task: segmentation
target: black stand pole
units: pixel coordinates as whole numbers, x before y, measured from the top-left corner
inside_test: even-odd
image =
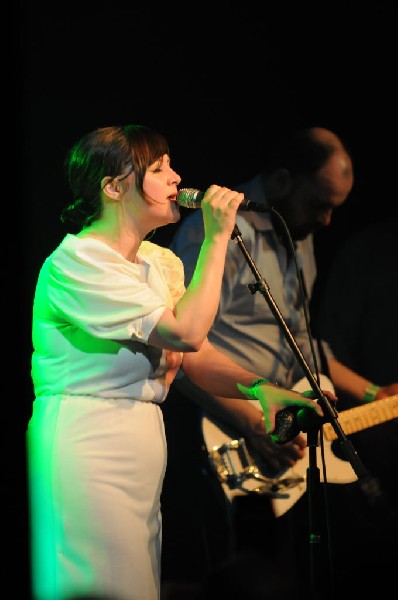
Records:
[[[350,463],[363,489],[367,494],[378,495],[379,491],[375,487],[375,482],[369,475],[351,443],[347,438],[338,421],[338,414],[328,398],[322,392],[294,337],[290,331],[272,296],[268,285],[258,270],[242,239],[240,229],[235,225],[231,238],[240,248],[257,282],[249,287],[252,294],[258,291],[263,295],[276,319],[279,323],[291,348],[305,375],[323,411],[323,418],[313,418],[313,411],[299,411],[298,415],[302,414],[302,420],[297,419],[301,430],[308,433],[307,437],[309,449],[309,467],[307,471],[307,488],[309,499],[309,524],[311,599],[322,600],[322,592],[319,575],[320,571],[317,567],[320,559],[321,543],[321,537],[319,527],[319,516],[320,476],[316,461],[316,448],[318,444],[319,432],[322,422],[330,422],[336,434],[345,456]],[[311,416],[307,413],[311,412]]]

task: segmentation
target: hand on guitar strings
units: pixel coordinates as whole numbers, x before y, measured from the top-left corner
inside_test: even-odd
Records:
[[[266,430],[265,423],[265,419],[262,411],[253,407],[253,423],[246,427],[245,432],[245,437],[252,453],[256,458],[255,462],[260,466],[261,464],[261,470],[269,476],[280,473],[287,468],[292,467],[301,459],[305,457],[305,450],[307,442],[305,436],[300,434],[290,441],[282,445],[274,442],[271,435]]]

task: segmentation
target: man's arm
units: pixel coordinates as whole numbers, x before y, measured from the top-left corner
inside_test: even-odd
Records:
[[[387,386],[379,386],[370,381],[347,367],[335,358],[328,358],[328,365],[331,378],[337,391],[337,396],[341,393],[347,394],[358,401],[363,402],[385,398],[398,393],[398,383],[393,383]]]

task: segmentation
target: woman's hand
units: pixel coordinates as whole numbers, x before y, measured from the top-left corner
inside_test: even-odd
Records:
[[[217,185],[211,185],[206,191],[201,204],[203,216],[205,235],[205,239],[211,240],[220,235],[226,236],[229,241],[235,224],[236,213],[240,205],[244,198],[244,194]]]
[[[275,421],[276,413],[286,408],[307,408],[313,410],[315,415],[323,416],[322,410],[318,403],[304,395],[270,384],[265,380],[259,384],[250,387],[246,387],[238,383],[238,388],[248,399],[255,399],[259,401],[263,410],[265,422],[266,431],[272,433],[275,428]],[[331,392],[327,392],[328,397],[336,399]]]

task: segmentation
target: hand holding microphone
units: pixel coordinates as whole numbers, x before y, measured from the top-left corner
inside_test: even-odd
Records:
[[[317,412],[307,407],[299,406],[289,406],[277,412],[275,418],[275,428],[271,433],[271,437],[276,444],[284,444],[292,440],[301,432],[307,433],[313,429],[320,428],[325,421],[324,417]],[[333,402],[337,401],[337,397],[328,390],[322,390],[323,395]],[[310,390],[302,393],[302,396],[309,398],[315,398],[313,390]]]
[[[307,412],[311,412],[311,420],[319,421],[323,416],[322,410],[319,404],[309,396],[313,396],[312,391],[301,394],[292,390],[288,390],[271,383],[266,379],[260,378],[252,383],[251,387],[246,387],[237,382],[238,389],[249,399],[258,400],[263,410],[266,430],[271,436],[274,442],[279,443],[284,443],[293,439],[300,433],[301,429],[298,425],[296,419],[297,414],[303,409]]]
[[[192,188],[183,188],[178,191],[177,198],[177,203],[183,207],[193,209],[200,208],[205,194],[205,192]],[[271,209],[260,203],[249,200],[244,198],[239,205],[238,210],[259,212],[262,213],[271,212]]]
[[[209,241],[221,241],[224,237],[226,244],[229,240],[235,225],[236,213],[238,208],[244,197],[243,193],[232,190],[228,188],[212,184],[202,196],[200,205],[202,210],[205,234],[205,238]]]

